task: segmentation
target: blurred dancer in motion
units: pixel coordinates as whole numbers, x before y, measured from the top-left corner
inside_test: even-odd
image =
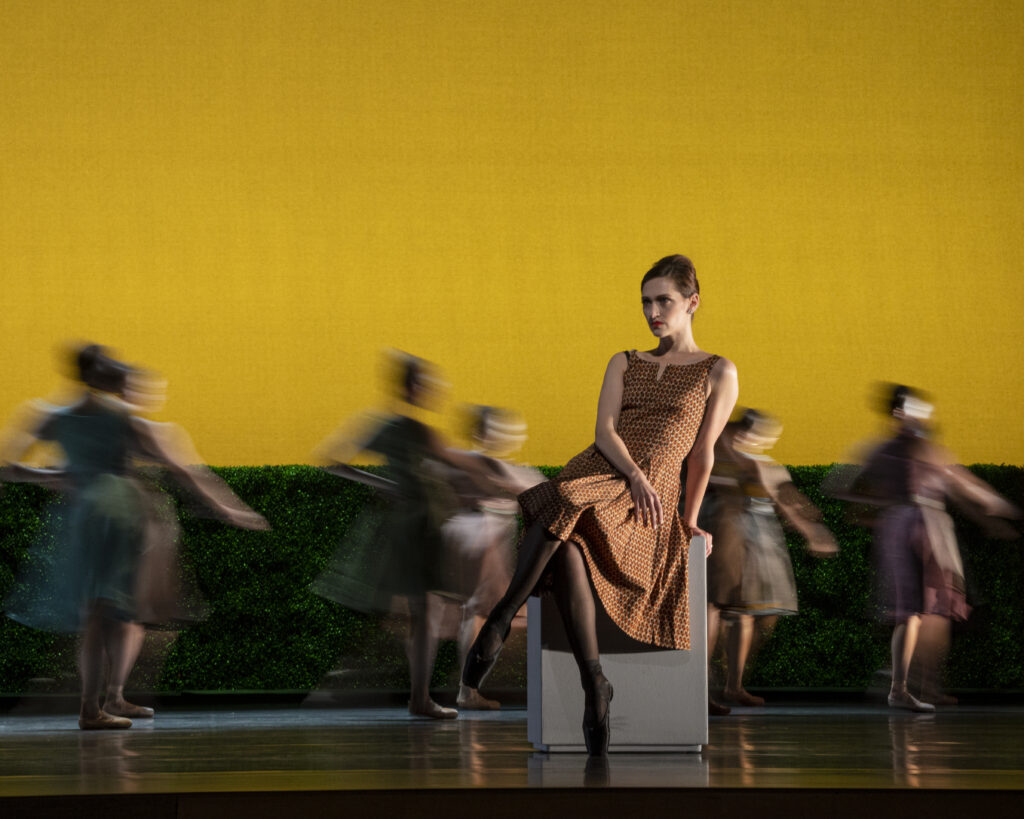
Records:
[[[615,354],[608,364],[598,403],[595,443],[568,462],[557,478],[542,483],[519,496],[527,528],[512,581],[502,600],[492,611],[470,651],[462,674],[465,687],[476,690],[495,663],[516,613],[543,578],[550,580],[580,673],[585,699],[583,734],[589,755],[604,756],[609,746],[609,704],[614,692],[600,665],[596,629],[595,591],[613,621],[636,641],[679,649],[690,648],[686,574],[689,541],[693,534],[710,536],[697,527],[697,515],[712,467],[714,443],[728,419],[739,391],[733,363],[702,351],[693,339],[692,318],[700,303],[699,286],[691,260],[679,255],[662,258],[646,273],[641,284],[641,309],[658,346],[647,352],[629,351]],[[682,461],[689,464],[682,517],[678,512]]]
[[[470,646],[481,628],[484,618],[499,601],[511,578],[518,524],[516,518],[519,508],[516,495],[542,482],[545,478],[537,469],[513,463],[511,459],[526,439],[526,424],[517,414],[502,408],[478,405],[470,408],[470,436],[475,448],[464,455],[478,460],[480,467],[507,488],[499,494],[483,492],[480,482],[458,470],[450,470],[450,478],[457,491],[462,509],[443,525],[443,532],[449,547],[449,553],[459,573],[466,600],[463,606],[458,635],[460,666],[464,665]],[[501,704],[460,683],[457,705],[466,710],[497,710]]]
[[[397,598],[407,603],[409,619],[407,647],[411,682],[410,714],[439,719],[455,719],[458,711],[438,705],[430,698],[429,683],[438,644],[437,628],[442,598],[459,599],[460,589],[457,566],[445,554],[442,526],[456,510],[454,491],[431,464],[439,462],[468,474],[489,492],[500,492],[500,480],[487,476],[478,457],[448,449],[438,432],[414,417],[420,410],[435,410],[441,391],[442,382],[431,363],[403,353],[396,358],[393,385],[397,406],[393,414],[377,419],[358,440],[337,433],[322,444],[317,453],[329,472],[380,489],[392,499],[383,523],[374,526],[352,525],[325,572],[314,582],[313,591],[344,606],[365,612],[392,613]],[[388,479],[350,467],[347,463],[361,451],[382,454],[388,467]]]
[[[806,538],[808,549],[814,556],[832,556],[839,550],[833,537],[820,522],[820,513],[795,487],[788,471],[768,454],[782,433],[780,422],[754,409],[745,409],[737,420],[727,424],[715,447],[715,461],[708,494],[701,509],[700,526],[715,532],[715,547],[707,562],[709,661],[716,646],[721,618],[730,622],[726,650],[727,673],[723,697],[745,706],[761,706],[764,700],[747,692],[743,686],[743,675],[752,644],[755,617],[760,618],[766,631],[772,629],[778,616],[797,613],[797,595],[790,556],[777,514]],[[712,715],[726,715],[730,710],[709,697],[709,710]]]
[[[937,682],[940,663],[948,647],[951,619],[964,620],[968,615],[962,562],[951,518],[944,509],[947,500],[956,503],[997,533],[1009,528],[1005,523],[999,528],[998,519],[1019,519],[1021,511],[956,462],[954,456],[931,440],[932,403],[921,393],[902,384],[887,387],[883,408],[891,419],[892,435],[869,454],[862,468],[842,495],[880,508],[874,527],[874,550],[882,615],[894,625],[892,640],[892,682],[888,700],[889,706],[923,712],[934,711],[933,699],[948,705],[956,701],[940,695]],[[908,691],[908,673],[915,658],[920,665],[922,680],[921,700]]]
[[[100,345],[86,345],[75,351],[74,369],[83,389],[78,399],[65,406],[36,404],[5,450],[1,479],[52,484],[58,481],[71,498],[57,535],[52,559],[46,555],[46,544],[40,543],[26,565],[28,581],[6,602],[7,615],[30,626],[57,631],[83,630],[80,657],[82,696],[79,724],[82,729],[129,728],[133,718],[152,717],[152,710],[125,701],[123,687],[141,648],[144,623],[170,615],[174,609],[174,579],[165,573],[173,568],[175,529],[166,538],[152,497],[133,473],[135,460],[142,459],[164,465],[174,478],[229,524],[250,529],[268,529],[266,521],[237,498],[219,478],[200,466],[183,430],[141,418],[133,401],[152,400],[155,381],[117,360]],[[56,442],[67,461],[59,470],[36,469],[18,462],[38,441]],[[99,700],[105,669],[107,673],[106,697],[101,709]]]

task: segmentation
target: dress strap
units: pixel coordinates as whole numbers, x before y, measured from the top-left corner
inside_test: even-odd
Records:
[[[716,354],[712,354],[703,362],[705,365],[703,368],[701,377],[705,384],[707,384],[709,380],[711,372],[717,362],[722,357]]]

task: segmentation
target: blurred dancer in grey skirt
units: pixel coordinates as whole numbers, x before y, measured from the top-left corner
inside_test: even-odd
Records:
[[[770,630],[779,615],[794,615],[798,610],[795,582],[786,541],[777,513],[806,539],[809,552],[817,556],[829,556],[837,553],[837,546],[830,532],[820,523],[820,512],[795,488],[788,471],[767,454],[782,433],[778,420],[749,408],[727,425],[717,442],[709,495],[701,509],[701,526],[715,533],[715,548],[707,561],[709,659],[714,651],[722,618],[729,622],[729,635],[726,647],[727,669],[724,697],[742,705],[763,706],[764,699],[748,693],[743,686],[743,675],[753,639],[755,617],[761,618],[765,628]],[[709,710],[712,715],[726,715],[730,709],[709,698]]]

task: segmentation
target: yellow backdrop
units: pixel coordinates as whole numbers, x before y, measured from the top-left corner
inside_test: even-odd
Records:
[[[901,380],[936,394],[945,440],[965,461],[1024,462],[1019,414],[1024,202],[1024,4],[975,0],[865,0],[856,3],[728,0],[598,1],[288,0],[5,0],[0,6],[0,245],[3,366],[0,415],[58,386],[53,349],[68,337],[99,340],[169,376],[172,396],[161,417],[182,421],[212,464],[303,463],[316,442],[347,416],[379,401],[379,351],[393,345],[439,362],[453,386],[443,426],[460,400],[518,407],[531,425],[525,457],[534,463],[561,463],[590,441],[602,369],[614,351],[651,344],[640,313],[638,279],[658,256],[684,251],[696,262],[705,300],[695,328],[701,346],[734,359],[740,371],[742,403],[772,410],[787,424],[778,454],[790,463],[831,462],[876,428],[866,398],[873,379]]]

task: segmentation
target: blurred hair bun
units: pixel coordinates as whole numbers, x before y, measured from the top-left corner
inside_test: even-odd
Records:
[[[111,356],[107,347],[94,343],[89,343],[79,347],[73,356],[78,379],[88,387],[106,392],[119,393],[124,389],[131,368]]]

